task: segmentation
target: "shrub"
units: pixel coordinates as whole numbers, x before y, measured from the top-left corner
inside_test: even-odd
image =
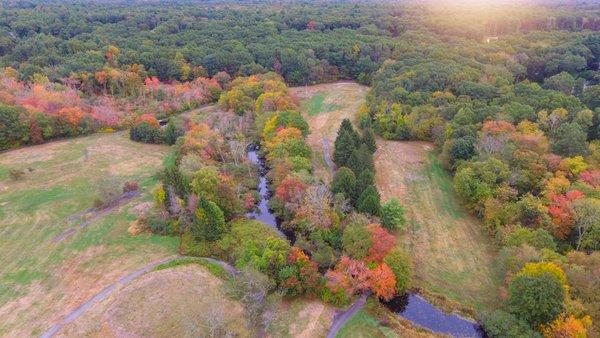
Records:
[[[131,192],[140,190],[139,189],[139,185],[138,182],[134,181],[127,181],[129,182],[125,182],[123,186],[123,193]]]
[[[482,319],[482,325],[484,328],[487,335],[491,338],[511,338],[515,337],[530,338],[542,338],[541,334],[532,330],[525,321],[521,320],[514,315],[501,310],[497,310],[495,311],[484,315]]]
[[[9,169],[9,174],[10,178],[14,181],[18,181],[23,179],[25,175],[25,173],[23,170],[15,169]]]
[[[406,222],[404,215],[404,209],[398,200],[394,198],[392,198],[381,207],[381,221],[383,226],[387,229],[392,231],[399,229],[403,229]]]
[[[115,204],[121,195],[121,191],[119,181],[114,177],[110,176],[101,179],[97,185],[96,189],[97,193],[94,202],[94,207],[101,209],[109,207]]]

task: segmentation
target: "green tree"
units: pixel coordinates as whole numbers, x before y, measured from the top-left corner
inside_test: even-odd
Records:
[[[346,165],[348,160],[352,154],[356,147],[355,141],[351,133],[344,131],[340,128],[340,130],[334,144],[334,148],[333,159],[334,163],[339,167]]]
[[[346,167],[340,167],[336,172],[333,180],[331,184],[331,189],[334,194],[343,193],[345,197],[352,201],[356,201],[356,190],[357,180],[353,171]]]
[[[366,257],[373,243],[372,242],[371,235],[367,228],[363,226],[356,224],[352,224],[347,227],[344,230],[342,238],[343,250],[345,254],[355,259],[362,259]]]
[[[376,151],[377,147],[373,131],[370,129],[366,129],[363,135],[362,142],[362,143],[366,145],[370,152],[373,153]]]
[[[576,246],[578,250],[583,249],[596,250],[600,249],[600,199],[594,198],[585,198],[580,200],[574,201],[573,206],[575,215],[574,220],[576,240]]]
[[[204,198],[200,198],[198,207],[195,212],[195,218],[191,228],[192,232],[196,238],[211,241],[219,240],[226,231],[224,214],[217,204]]]
[[[27,133],[27,125],[21,122],[21,116],[24,112],[21,109],[3,104],[0,104],[0,150],[8,149],[19,145],[20,143],[25,141]]]
[[[398,294],[403,293],[407,288],[410,282],[412,273],[411,263],[409,258],[407,254],[399,249],[395,249],[388,253],[384,259],[384,261],[392,270],[394,274],[396,281],[396,289]]]
[[[552,321],[563,311],[564,307],[565,291],[561,283],[556,276],[547,272],[538,275],[532,276],[525,274],[521,274],[514,278],[509,285],[509,294],[508,305],[511,312],[519,318],[525,320],[533,327],[537,327],[542,324],[546,324]]]
[[[348,167],[355,173],[360,173],[364,170],[369,170],[374,171],[374,163],[372,154],[364,143],[358,149],[354,149],[351,154],[350,158],[347,160],[346,165]]]
[[[403,229],[405,224],[406,220],[404,216],[404,208],[397,199],[393,198],[388,201],[382,205],[381,210],[381,220],[383,227],[391,231],[399,229]]]
[[[495,311],[484,315],[482,321],[482,325],[484,328],[487,335],[491,338],[511,338],[515,337],[530,338],[542,338],[541,334],[531,329],[526,322],[507,312],[500,310]]]
[[[565,157],[572,157],[580,155],[588,155],[587,134],[578,123],[564,123],[557,128],[552,135],[551,142],[551,150],[555,153]]]
[[[380,196],[375,186],[371,185],[364,190],[360,195],[357,201],[357,205],[356,207],[359,212],[367,213],[372,215],[379,216],[381,207],[380,202]]]
[[[198,195],[198,197],[213,201],[215,201],[217,197],[217,192],[218,186],[220,181],[219,174],[216,168],[211,166],[206,166],[199,169],[195,174],[190,185],[193,192]]]

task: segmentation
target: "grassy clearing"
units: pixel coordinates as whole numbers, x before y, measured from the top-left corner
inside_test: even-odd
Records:
[[[207,337],[209,322],[223,322],[226,332],[231,332],[237,337],[247,337],[251,336],[246,327],[241,304],[228,298],[223,287],[223,281],[207,269],[196,264],[181,264],[187,260],[177,260],[172,267],[159,269],[142,276],[127,286],[116,292],[107,299],[95,305],[78,320],[64,328],[61,335],[74,337],[85,336],[100,336],[179,337]]]
[[[356,126],[356,113],[360,105],[364,103],[368,87],[352,82],[338,82],[336,83],[322,84],[305,87],[296,87],[290,88],[292,94],[300,100],[300,109],[309,123],[310,133],[306,140],[313,150],[313,166],[316,177],[326,182],[331,181],[331,174],[328,169],[323,158],[323,139],[329,140],[329,151],[332,156],[333,146],[339,126],[344,118],[349,118]]]
[[[127,231],[130,222],[136,219],[139,213],[151,204],[150,190],[156,183],[154,176],[169,148],[161,145],[150,145],[131,142],[125,133],[95,135],[45,144],[11,151],[0,154],[0,258],[0,314],[2,321],[0,336],[30,336],[39,334],[104,287],[131,271],[153,260],[170,255],[176,250],[177,239],[150,235],[131,236]],[[97,185],[101,178],[110,175],[121,181],[137,180],[140,184],[142,194],[124,205],[94,218],[86,227],[77,229],[82,220],[74,220],[69,217],[93,206]],[[25,171],[24,179],[17,181],[12,180],[7,173],[11,168]],[[54,240],[58,235],[71,228],[77,228],[73,235],[59,242]]]
[[[335,309],[329,305],[323,303],[318,300],[312,300],[299,298],[289,300],[285,300],[280,304],[275,321],[269,326],[268,331],[269,335],[273,337],[302,337],[306,338],[319,337],[325,337],[332,323]]]
[[[396,142],[379,140],[375,158],[377,174],[376,180],[384,201],[392,197],[400,198],[406,208],[408,219],[407,229],[399,234],[400,244],[410,252],[415,264],[415,277],[414,287],[426,289],[427,293],[449,299],[448,305],[468,312],[492,309],[498,304],[498,290],[500,279],[493,266],[495,253],[492,245],[480,222],[468,214],[457,199],[449,175],[439,166],[432,151],[433,145],[423,142]]]

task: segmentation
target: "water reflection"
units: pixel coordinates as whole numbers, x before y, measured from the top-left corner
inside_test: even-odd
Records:
[[[455,337],[485,337],[485,333],[477,323],[466,319],[456,314],[447,314],[430,303],[422,297],[415,293],[411,294],[405,294],[395,297],[390,301],[384,303],[389,309],[414,323],[414,324],[438,333],[443,333],[451,335]]]

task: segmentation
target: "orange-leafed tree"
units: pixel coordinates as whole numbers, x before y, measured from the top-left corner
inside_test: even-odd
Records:
[[[542,327],[542,332],[545,338],[588,338],[587,330],[592,325],[592,320],[588,315],[580,319],[571,315],[567,316],[561,316],[551,323]]]
[[[58,113],[59,118],[68,123],[70,126],[75,127],[79,125],[84,116],[84,112],[78,107],[66,107],[59,110]]]
[[[370,271],[369,281],[370,287],[374,294],[380,298],[386,300],[390,300],[396,293],[396,280],[392,270],[386,263],[382,263],[374,269]]]

